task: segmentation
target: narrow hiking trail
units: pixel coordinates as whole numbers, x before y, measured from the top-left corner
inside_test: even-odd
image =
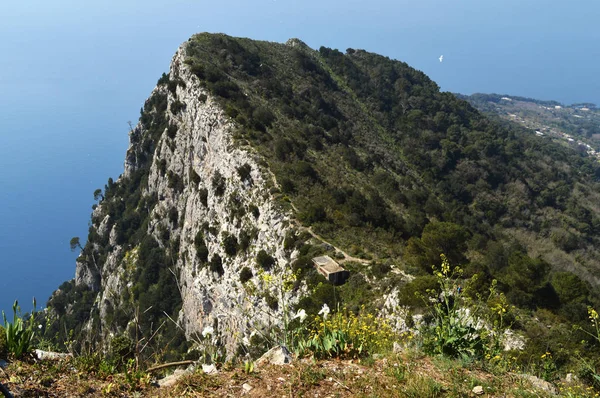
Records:
[[[350,255],[346,252],[340,248],[334,245],[322,237],[312,230],[312,227],[306,227],[299,222],[295,217],[293,220],[294,225],[298,230],[307,232],[314,238],[330,246],[338,252],[344,255],[344,259],[336,260],[340,264],[351,261],[357,262],[366,265],[370,263],[370,260],[361,259]],[[298,213],[298,210],[294,204],[290,201],[290,204],[295,213]]]

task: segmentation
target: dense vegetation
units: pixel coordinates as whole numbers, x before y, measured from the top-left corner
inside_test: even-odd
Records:
[[[274,191],[283,204],[292,203],[299,221],[352,255],[370,261],[369,267],[349,262],[346,266],[353,273],[346,285],[338,288],[321,282],[309,258],[326,250],[308,243],[303,233],[285,238],[286,250],[298,249],[300,256],[292,266],[313,294],[300,300],[300,306],[314,316],[324,302],[333,308],[342,303],[353,311],[377,305],[376,297],[400,285],[399,301],[417,310],[424,305],[412,294],[436,287],[431,265],[441,266],[440,253],[444,253],[452,264],[461,264],[465,278],[479,275],[472,296],[487,292],[496,279],[498,289],[527,316],[513,319],[515,327],[531,338],[531,356],[551,350],[563,365],[583,336],[565,337],[574,322],[586,330],[587,306],[599,304],[593,289],[600,253],[596,248],[600,229],[598,164],[585,156],[543,140],[518,127],[496,123],[450,93],[441,93],[438,86],[422,73],[401,62],[361,50],[348,49],[345,53],[324,47],[315,52],[296,39],[285,45],[206,34],[194,36],[187,44],[187,65],[236,125],[236,144],[257,150],[276,177],[279,185]],[[178,84],[172,76],[163,75],[153,96],[145,103],[140,120],[145,129],[130,132],[133,146],[126,162],[137,165],[133,174],[105,186],[100,214],[94,213],[82,259],[92,271],[95,263],[104,264],[110,246],[109,237],[96,232],[107,215],[109,228],[116,225],[116,243],[123,246],[123,259],[136,247],[138,256],[130,305],[114,309],[113,320],[123,331],[138,308],[154,308],[139,317],[140,330],[149,338],[168,313],[172,317],[182,303],[170,268],[179,244],[171,240],[168,228],[161,231],[159,240],[148,233],[148,215],[158,199],[143,195],[156,143],[163,133],[173,138],[177,133],[165,116],[168,91]],[[59,311],[73,305],[72,317],[61,317],[55,333],[80,326],[93,309],[94,292],[67,284],[48,304]],[[202,233],[193,240],[198,257],[216,273],[223,273],[223,260],[216,255],[209,259]],[[243,241],[229,235],[223,239],[227,254],[235,257]],[[269,271],[275,260],[263,250],[254,260],[263,271]],[[182,339],[175,328],[163,340],[183,347]],[[407,284],[395,272],[399,267],[418,277]],[[224,180],[218,175],[210,182],[217,193],[224,192]],[[169,185],[180,193],[184,181],[168,174]],[[171,112],[186,112],[186,105],[178,101],[171,104]],[[598,351],[598,341],[586,342],[587,353]],[[253,274],[247,269],[239,274],[246,282]],[[271,296],[268,304],[274,309],[280,304]],[[240,176],[247,175],[249,170],[239,169]],[[85,308],[77,311],[74,302]],[[171,220],[175,229],[177,214]]]

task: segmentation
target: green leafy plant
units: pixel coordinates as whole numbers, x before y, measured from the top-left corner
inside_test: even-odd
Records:
[[[436,354],[467,359],[472,358],[482,358],[497,361],[502,351],[501,340],[507,326],[507,312],[513,308],[508,303],[504,295],[496,291],[497,282],[492,280],[488,298],[484,297],[480,294],[476,294],[477,300],[473,300],[468,293],[473,291],[473,286],[477,279],[477,273],[468,280],[462,280],[463,271],[459,266],[451,268],[448,258],[442,253],[441,269],[433,266],[434,273],[439,289],[427,289],[428,297],[422,297],[433,321],[423,324],[420,329],[421,341],[426,352],[432,354]]]
[[[135,359],[128,359],[126,366],[125,378],[129,387],[130,391],[134,391],[139,390],[144,388],[150,384],[150,375],[137,367]]]
[[[591,332],[578,325],[574,325],[574,329],[583,332],[589,336],[594,340],[600,344],[600,316],[594,307],[588,306],[588,318],[590,321],[592,328]],[[600,374],[598,374],[596,366],[580,357],[579,361],[583,371],[584,378],[591,382],[594,386],[599,387],[600,385]]]
[[[463,298],[460,294],[460,282],[456,279],[462,275],[462,271],[459,266],[451,269],[449,262],[445,255],[441,255],[442,260],[441,269],[433,268],[439,287],[439,291],[435,289],[426,290],[430,296],[424,299],[433,319],[430,323],[425,324],[421,329],[422,340],[425,351],[431,354],[440,354],[455,357],[473,357],[483,352],[483,344],[482,337],[475,326],[476,321],[471,312],[466,309]]]
[[[8,322],[4,311],[2,312],[6,339],[6,350],[16,358],[19,358],[31,351],[33,347],[32,341],[35,334],[34,322],[35,314],[36,302],[34,298],[33,303],[33,310],[28,319],[25,322],[20,314],[20,308],[18,305],[18,301],[15,301],[13,305],[13,322]]]
[[[543,353],[540,358],[541,362],[539,365],[539,371],[541,378],[547,381],[552,381],[556,378],[556,374],[557,370],[556,364],[550,352]]]
[[[404,383],[406,381],[407,375],[407,371],[406,367],[402,364],[398,364],[396,363],[391,367],[387,368],[386,372],[389,376],[393,377],[396,381],[400,383]]]
[[[254,371],[255,364],[254,361],[248,360],[247,359],[244,363],[244,373],[249,374],[253,373]]]
[[[120,335],[113,338],[110,343],[110,359],[116,366],[121,368],[127,364],[128,360],[134,358],[134,344],[128,336],[124,335]]]

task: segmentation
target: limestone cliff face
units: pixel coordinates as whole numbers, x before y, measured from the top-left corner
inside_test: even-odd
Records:
[[[284,251],[283,240],[290,228],[291,215],[271,197],[270,189],[277,184],[265,164],[250,147],[244,147],[234,141],[232,135],[235,126],[184,63],[186,49],[184,44],[172,59],[169,76],[177,85],[157,86],[152,93],[167,96],[166,118],[169,125],[149,149],[142,144],[146,129],[141,122],[131,131],[124,172],[120,179],[131,177],[146,161],[151,163],[143,196],[153,198],[156,203],[150,211],[147,232],[156,238],[168,253],[166,265],[177,283],[183,304],[177,321],[189,338],[200,333],[207,326],[217,326],[217,332],[231,353],[243,337],[264,326],[281,323],[283,310],[293,297],[282,289],[282,275],[291,274],[290,263],[294,254]],[[130,328],[135,316],[132,287],[135,283],[136,263],[140,255],[139,248],[119,244],[116,224],[106,215],[96,228],[99,235],[108,242],[109,251],[102,263],[95,267],[88,261],[77,262],[76,282],[99,292],[96,302],[103,337],[118,332],[107,315],[116,308],[123,308],[130,316]],[[262,249],[276,261],[270,270],[265,271],[257,264],[256,257]],[[228,237],[246,241],[247,247],[228,254],[224,240]],[[202,238],[208,252],[203,262],[194,242]],[[240,272],[245,266],[252,271],[253,277],[243,284],[240,280]],[[217,263],[221,258],[222,268],[208,266],[206,258]],[[93,214],[99,218],[105,205],[102,201]],[[277,306],[267,304],[268,295],[280,301]]]

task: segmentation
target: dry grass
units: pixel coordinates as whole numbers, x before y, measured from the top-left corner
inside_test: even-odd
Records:
[[[29,363],[23,362],[10,364],[4,372],[0,372],[0,380],[18,397],[238,397],[242,396],[262,398],[269,397],[464,397],[472,396],[473,386],[483,386],[486,397],[544,397],[549,395],[534,388],[522,379],[512,374],[491,374],[472,364],[465,364],[455,360],[425,357],[409,353],[364,362],[332,360],[315,362],[310,360],[300,361],[288,366],[267,366],[248,374],[241,368],[223,370],[213,375],[207,375],[199,372],[184,376],[172,387],[160,388],[153,382],[141,382],[134,385],[122,374],[101,376],[96,372],[79,372],[70,361]],[[243,389],[244,383],[252,387],[248,392]]]

